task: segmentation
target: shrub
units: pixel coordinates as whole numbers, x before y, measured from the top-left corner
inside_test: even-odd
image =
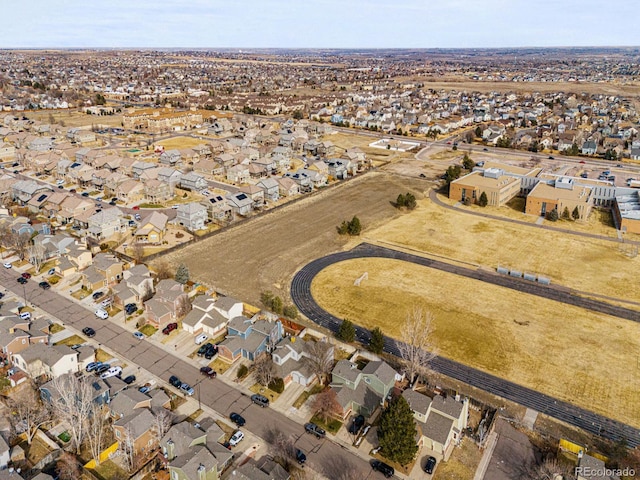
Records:
[[[488,199],[486,193],[483,191],[480,196],[478,202],[479,206],[484,207],[486,207],[488,203]]]
[[[240,379],[241,379],[247,376],[248,372],[248,367],[244,364],[240,366],[237,371],[237,378]]]
[[[283,378],[276,377],[278,378],[275,378],[269,383],[268,388],[275,392],[279,393],[283,392],[285,387]]]

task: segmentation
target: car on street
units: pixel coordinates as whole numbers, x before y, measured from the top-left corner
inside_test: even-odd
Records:
[[[135,206],[131,209],[136,210],[140,210],[140,207],[139,206]]]
[[[110,364],[103,363],[103,364],[98,367],[94,370],[94,373],[98,375],[103,373],[107,371],[111,368]]]
[[[296,449],[295,455],[296,457],[297,462],[301,465],[305,463],[306,461],[306,454],[299,449]]]
[[[233,412],[230,415],[230,420],[235,423],[238,427],[240,427],[244,426],[246,422],[244,418],[240,414]]]
[[[100,298],[105,295],[105,292],[101,291],[97,291],[92,294],[92,297],[94,301],[95,301],[99,299]]]
[[[82,329],[82,333],[89,337],[91,337],[95,336],[95,330],[90,327],[86,327]]]
[[[424,472],[428,474],[432,474],[436,465],[436,460],[433,456],[429,456],[426,463],[425,462]]]
[[[178,324],[174,322],[168,324],[162,329],[162,333],[165,335],[169,335],[173,330],[177,329]]]
[[[103,309],[97,309],[94,313],[96,317],[97,317],[101,319],[105,319],[109,318],[109,315],[107,311]]]
[[[29,281],[26,278],[22,277],[18,277],[17,282],[21,284],[25,284]]]
[[[83,192],[81,195],[81,196],[86,197],[90,196],[89,195],[89,193],[87,192]]]
[[[263,408],[268,407],[269,405],[269,399],[262,395],[258,394],[255,394],[251,395],[251,401],[255,404]]]
[[[85,367],[86,372],[91,372],[95,370],[101,366],[102,364],[102,362],[91,362]]]
[[[27,272],[25,272],[21,274],[22,277],[26,279],[30,279],[31,278],[31,274]]]
[[[373,460],[372,465],[373,470],[381,472],[385,477],[385,478],[389,478],[393,476],[395,472],[393,467],[383,462],[378,460]]]
[[[484,147],[486,148],[483,148],[483,151],[488,151],[488,148]]]
[[[192,387],[187,383],[182,383],[180,387],[179,386],[180,390],[181,390],[188,395],[191,396],[195,393],[193,387]]]
[[[123,379],[123,382],[128,385],[129,385],[135,381],[136,380],[136,376],[134,375],[129,375]]]
[[[136,331],[133,334],[134,337],[140,340],[144,339],[144,334],[142,332]]]
[[[104,379],[109,378],[115,376],[119,376],[122,372],[122,367],[118,366],[110,367],[107,371],[103,372],[100,376],[101,379]]]
[[[0,299],[1,299],[6,295],[4,293],[0,292]]]
[[[217,376],[217,372],[209,366],[205,366],[200,368],[200,373],[210,378],[214,378]]]
[[[354,417],[353,421],[349,427],[348,431],[353,435],[358,435],[360,431],[364,425],[365,421],[365,419],[363,415],[359,415],[355,417]]]
[[[233,434],[229,440],[230,447],[231,446],[235,446],[239,444],[244,438],[244,434],[242,431],[238,430]]]
[[[3,264],[4,268],[10,269],[12,268],[12,264],[7,262],[6,262],[4,263]]]
[[[43,289],[44,290],[50,289],[51,285],[46,281],[43,281],[39,283],[39,287]]]
[[[177,376],[173,375],[169,377],[169,383],[173,386],[177,388],[180,388],[182,384],[182,382]]]
[[[548,159],[554,160],[554,157],[553,156],[549,156]]]
[[[127,315],[131,315],[136,312],[138,308],[136,304],[134,303],[128,303],[130,304],[126,304],[124,308]]]
[[[323,438],[326,436],[326,432],[320,427],[314,423],[310,422],[306,423],[304,427],[306,432],[314,435],[318,438]]]

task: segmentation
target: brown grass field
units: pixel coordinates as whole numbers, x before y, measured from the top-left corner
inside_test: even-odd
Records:
[[[336,235],[336,227],[344,220],[358,215],[366,229],[384,224],[390,219],[401,214],[389,203],[400,193],[411,190],[419,196],[425,185],[424,181],[399,177],[380,172],[371,172],[366,175],[323,191],[315,195],[290,204],[274,212],[263,215],[178,251],[163,256],[174,266],[182,262],[189,267],[191,277],[247,302],[258,304],[261,291],[269,290],[284,297],[288,297],[288,288],[294,272],[308,262],[320,256],[355,245],[358,240],[350,240]]]
[[[95,125],[101,125],[115,127],[121,127],[122,119],[122,114],[117,114],[106,116],[101,116],[91,115],[73,110],[40,110],[24,112],[24,115],[31,119],[40,121],[48,124],[52,115],[55,121],[58,125],[62,120],[66,127],[79,127]]]
[[[640,365],[636,364],[640,341],[638,324],[532,296],[421,266],[389,259],[357,259],[338,263],[323,270],[313,281],[312,292],[319,304],[339,318],[348,318],[369,329],[379,325],[385,333],[397,338],[406,315],[412,305],[422,305],[435,315],[434,342],[441,355],[592,410],[640,427],[640,392],[636,387],[640,378]],[[352,283],[366,271],[369,277],[358,287]]]
[[[164,146],[165,150],[178,149],[190,148],[199,145],[205,144],[207,142],[201,139],[183,136],[179,136],[177,137],[173,137],[163,140],[156,142],[158,146],[159,145]]]

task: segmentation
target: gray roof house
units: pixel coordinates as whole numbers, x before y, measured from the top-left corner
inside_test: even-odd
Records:
[[[305,340],[299,337],[290,336],[282,339],[276,344],[272,352],[272,358],[276,368],[277,376],[283,379],[286,387],[292,382],[305,386],[310,385],[318,378],[312,370],[307,360],[310,356],[307,347],[312,340]],[[333,356],[333,346],[329,355]]]
[[[208,182],[203,176],[193,172],[190,172],[182,176],[180,180],[180,188],[193,191],[199,191],[204,189],[208,186]]]
[[[177,149],[173,149],[164,152],[160,155],[159,162],[161,164],[173,166],[181,165],[182,161],[182,157],[180,151]]]
[[[238,193],[228,194],[226,197],[228,205],[230,206],[234,214],[245,216],[249,215],[252,211],[253,207],[253,201],[250,196],[243,192],[236,192]]]
[[[260,180],[256,185],[264,191],[264,196],[265,200],[274,202],[278,200],[280,196],[279,189],[279,184],[277,180],[271,177]]]
[[[204,229],[208,218],[207,208],[201,204],[196,202],[193,202],[179,205],[176,212],[176,222],[191,231],[200,230]]]
[[[215,298],[206,295],[202,295],[195,298],[192,305],[192,309],[185,317],[182,322],[183,329],[190,333],[195,334],[202,332],[206,333],[212,338],[217,336],[223,332],[226,326],[228,319],[215,308],[216,302]]]

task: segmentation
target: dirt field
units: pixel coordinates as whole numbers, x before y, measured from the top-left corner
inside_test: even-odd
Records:
[[[640,393],[635,387],[640,379],[640,368],[628,368],[640,346],[639,324],[532,296],[409,263],[386,259],[358,259],[341,262],[325,269],[314,280],[311,292],[320,305],[339,318],[348,318],[368,328],[380,326],[386,334],[397,337],[406,315],[412,305],[423,305],[436,316],[434,339],[441,355],[581,406],[640,426]],[[359,287],[352,285],[365,271],[369,274]]]
[[[393,162],[408,159],[413,159],[416,152],[402,152],[370,147],[368,145],[378,138],[364,135],[348,134],[340,132],[323,137],[324,140],[330,141],[340,149],[347,149],[357,147],[361,149],[368,157],[377,162]]]
[[[157,144],[158,145],[164,146],[165,150],[189,148],[207,143],[202,139],[183,136],[179,136],[166,139],[167,140],[158,141]]]
[[[427,198],[420,201],[417,209],[373,230],[365,232],[365,237],[371,241],[381,241],[386,246],[400,246],[475,264],[494,269],[499,265],[549,277],[552,282],[583,292],[588,292],[640,302],[640,285],[636,280],[640,257],[629,258],[618,243],[586,238],[478,217],[445,209],[434,204]]]
[[[32,111],[24,112],[24,115],[31,119],[38,120],[45,123],[50,123],[50,116],[52,116],[58,125],[62,121],[66,127],[78,127],[96,125],[101,125],[115,127],[121,127],[122,118],[122,114],[117,114],[106,116],[88,115],[85,113],[69,110],[41,110],[37,111]]]
[[[190,269],[191,277],[247,302],[258,304],[260,293],[266,289],[287,298],[291,276],[300,267],[319,256],[355,245],[360,239],[349,240],[336,234],[336,228],[343,220],[358,216],[364,226],[364,233],[401,214],[390,203],[400,193],[413,190],[418,196],[424,189],[424,181],[399,177],[379,172],[373,172],[284,207],[277,211],[258,217],[250,221],[164,257],[174,266],[183,261]]]

